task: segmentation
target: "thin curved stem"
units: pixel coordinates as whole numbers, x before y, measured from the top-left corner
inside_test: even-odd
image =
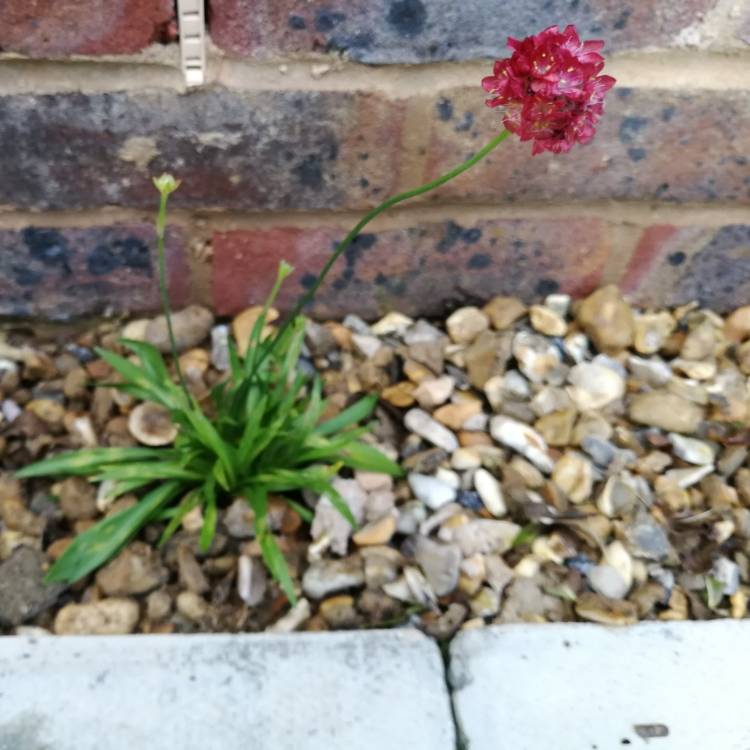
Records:
[[[327,261],[313,284],[305,294],[301,295],[292,311],[286,319],[279,330],[276,339],[280,336],[308,303],[312,301],[315,295],[333,266],[339,258],[368,224],[379,215],[389,208],[401,202],[428,192],[448,182],[471,168],[485,157],[510,135],[509,131],[503,130],[479,151],[460,165],[443,175],[416,188],[391,196],[379,205],[368,212],[353,228],[338,245]],[[272,350],[273,344],[266,351],[266,355]]]
[[[191,396],[182,372],[172,323],[172,314],[169,297],[166,274],[165,245],[166,221],[166,211],[169,192],[161,190],[160,195],[160,202],[156,225],[158,266],[159,272],[159,286],[162,304],[167,326],[171,350],[180,384],[187,398],[187,403],[191,404]]]

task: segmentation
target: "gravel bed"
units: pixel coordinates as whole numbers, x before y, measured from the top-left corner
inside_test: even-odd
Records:
[[[166,346],[164,319],[107,322],[65,341],[46,343],[10,328],[0,343],[0,463],[0,633],[142,633],[325,630],[413,625],[440,639],[490,623],[584,621],[608,624],[747,616],[750,587],[750,388],[750,305],[723,317],[694,303],[675,310],[633,310],[614,287],[604,287],[578,303],[558,293],[529,308],[515,298],[497,297],[483,307],[461,307],[443,321],[413,320],[394,311],[371,325],[352,315],[340,323],[308,323],[307,348],[301,366],[321,373],[333,415],[365,391],[381,394],[372,440],[405,467],[403,480],[359,471],[335,481],[360,525],[354,531],[325,498],[306,496],[315,517],[310,527],[280,498],[272,500],[271,523],[302,595],[293,609],[263,569],[250,508],[239,498],[222,508],[216,540],[206,555],[197,547],[201,518],[191,513],[176,536],[160,550],[155,544],[162,529],[151,525],[104,568],[71,586],[43,584],[44,572],[75,535],[101,518],[137,502],[131,495],[110,504],[103,492],[83,479],[16,481],[12,470],[50,453],[79,446],[135,444],[173,426],[114,389],[89,385],[112,375],[93,350],[96,344],[116,349],[120,334]],[[226,339],[231,329],[241,340],[258,312],[252,307],[224,325],[201,307],[178,312],[176,323],[182,366],[197,397],[204,400],[227,368]]]

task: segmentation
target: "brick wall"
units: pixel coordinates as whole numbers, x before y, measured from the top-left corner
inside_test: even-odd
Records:
[[[211,43],[207,86],[187,92],[182,83],[172,0],[3,0],[0,12],[0,315],[62,319],[107,311],[150,309],[156,304],[151,221],[156,198],[149,177],[168,169],[184,180],[173,200],[169,249],[171,284],[177,302],[200,301],[226,315],[262,298],[282,256],[298,269],[285,291],[287,303],[312,280],[312,275],[361,212],[395,191],[417,185],[462,161],[497,131],[499,115],[485,107],[478,83],[491,57],[503,55],[505,36],[531,34],[547,24],[575,22],[584,35],[606,39],[610,71],[619,80],[594,143],[563,156],[530,157],[528,145],[509,140],[480,166],[433,194],[389,214],[358,240],[334,271],[317,304],[318,314],[361,313],[371,317],[388,308],[427,313],[505,292],[531,299],[556,289],[581,295],[600,284],[615,281],[639,304],[674,304],[696,299],[723,308],[750,302],[750,0],[284,0],[207,0]]]

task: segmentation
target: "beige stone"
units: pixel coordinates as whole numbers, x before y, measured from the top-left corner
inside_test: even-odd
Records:
[[[574,451],[569,451],[562,458],[558,460],[553,469],[551,477],[554,482],[568,497],[573,503],[581,503],[588,499],[591,495],[593,484],[593,468],[590,461],[581,454]]]
[[[117,596],[147,593],[165,583],[170,573],[162,564],[159,553],[148,545],[142,542],[134,542],[104,567],[100,569],[96,577],[97,584],[104,593],[110,596]]]
[[[364,546],[383,545],[389,542],[396,530],[397,522],[394,515],[390,514],[377,520],[370,522],[357,531],[353,536],[354,543],[359,546]]]
[[[358,616],[353,597],[346,595],[338,595],[329,598],[320,603],[319,612],[329,627],[337,629],[354,627],[358,620]]]
[[[561,447],[569,445],[571,440],[573,428],[576,420],[577,413],[575,409],[567,409],[565,410],[552,412],[541,417],[535,424],[535,428],[542,436],[548,445],[555,447]]]
[[[257,305],[246,309],[235,316],[232,322],[232,333],[235,339],[239,353],[242,357],[247,352],[250,336],[255,325],[263,309],[262,305]],[[273,330],[271,326],[266,325],[278,319],[279,313],[273,308],[269,308],[266,318],[266,323],[262,331],[262,338],[265,338]]]
[[[475,340],[479,334],[488,329],[490,321],[487,315],[479,309],[475,307],[464,307],[458,309],[447,318],[446,323],[447,330],[452,340],[458,344],[468,344]]]
[[[560,337],[566,334],[568,326],[564,318],[560,315],[547,307],[540,305],[533,305],[529,311],[531,326],[538,332],[548,336]]]
[[[128,429],[131,435],[142,444],[155,447],[168,445],[174,441],[178,433],[177,427],[173,422],[167,409],[160,405],[153,402],[143,402],[134,408],[128,418]]]
[[[738,343],[750,337],[750,304],[739,308],[729,315],[726,319],[724,329],[724,335],[730,341]]]
[[[676,323],[670,312],[663,311],[654,313],[648,313],[636,316],[634,326],[634,347],[641,355],[656,354],[662,347],[675,328]]]
[[[387,387],[381,393],[381,397],[396,407],[403,408],[407,408],[411,406],[416,402],[414,396],[415,386],[413,382],[403,381]]]
[[[713,356],[719,343],[718,336],[718,331],[710,320],[705,319],[693,328],[689,332],[684,341],[680,351],[681,357],[686,360],[701,360]]]
[[[488,380],[494,376],[503,374],[507,363],[511,355],[512,340],[509,334],[495,333],[488,331],[484,331],[477,338],[466,350],[464,354],[467,373],[471,384],[478,389],[483,389]]]
[[[455,381],[451,377],[446,375],[441,377],[422,380],[413,393],[414,397],[422,408],[427,409],[432,409],[446,402],[453,392],[455,385]]]
[[[575,610],[582,619],[606,625],[627,625],[636,624],[638,617],[638,613],[636,605],[628,601],[621,601],[610,599],[600,595],[591,593],[584,593],[578,599]]]
[[[59,611],[54,621],[54,632],[58,635],[120,635],[132,633],[135,629],[139,618],[139,605],[131,599],[113,598],[85,604],[68,604]]]
[[[633,340],[634,330],[634,321],[633,314],[629,305],[622,297],[618,288],[614,285],[609,285],[596,291],[584,300],[578,308],[576,317],[578,322],[590,337],[599,351],[615,353],[630,346]]]
[[[632,420],[638,423],[656,427],[676,433],[692,433],[696,431],[704,417],[704,411],[700,406],[677,395],[663,390],[656,390],[638,394],[631,397],[629,408],[629,415]]]
[[[509,328],[517,320],[526,314],[526,307],[521,301],[514,297],[497,296],[484,306],[484,311],[489,317],[494,328],[498,330],[503,330]]]
[[[172,315],[172,326],[177,348],[180,352],[199,345],[208,336],[214,320],[213,315],[207,308],[196,305],[192,305]],[[162,352],[169,352],[171,347],[166,318],[162,315],[149,321],[144,334],[145,340],[155,346]]]
[[[478,401],[463,401],[463,402],[447,404],[439,408],[433,413],[433,417],[443,424],[456,431],[460,430],[469,419],[481,413],[481,403]]]

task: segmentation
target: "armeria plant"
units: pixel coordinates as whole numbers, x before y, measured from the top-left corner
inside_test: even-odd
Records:
[[[177,531],[186,515],[198,507],[202,512],[201,548],[207,550],[215,536],[219,507],[233,497],[244,497],[254,512],[256,533],[265,563],[291,601],[295,600],[294,584],[268,521],[269,495],[280,495],[308,522],[312,514],[302,501],[303,489],[325,496],[354,525],[354,517],[330,482],[343,467],[399,475],[400,467],[361,438],[369,428],[360,424],[370,416],[378,398],[370,394],[327,421],[320,421],[326,409],[320,378],[308,376],[298,365],[306,328],[302,310],[311,301],[336,261],[371,220],[393,205],[435,189],[474,166],[512,133],[533,144],[531,154],[568,152],[574,144],[590,142],[603,111],[605,93],[616,83],[612,77],[599,75],[604,63],[601,40],[581,42],[573,25],[560,32],[555,25],[523,40],[508,39],[512,56],[496,62],[492,73],[481,84],[490,95],[488,107],[504,107],[503,130],[468,160],[446,174],[415,189],[392,196],[366,214],[336,248],[313,283],[279,327],[266,336],[268,314],[291,267],[282,261],[274,286],[246,342],[229,341],[230,369],[227,377],[214,388],[207,408],[192,395],[181,372],[172,326],[164,259],[167,201],[180,183],[168,174],[153,180],[161,196],[157,221],[157,249],[160,291],[171,344],[176,382],[157,348],[141,341],[121,340],[137,361],[100,348],[99,354],[123,380],[109,385],[142,400],[154,402],[166,408],[179,429],[172,447],[104,447],[57,455],[28,466],[17,474],[23,478],[60,475],[83,476],[112,485],[111,498],[134,492],[142,493],[137,504],[101,521],[77,537],[49,571],[48,580],[73,582],[107,562],[148,523],[163,523],[162,544]]]

